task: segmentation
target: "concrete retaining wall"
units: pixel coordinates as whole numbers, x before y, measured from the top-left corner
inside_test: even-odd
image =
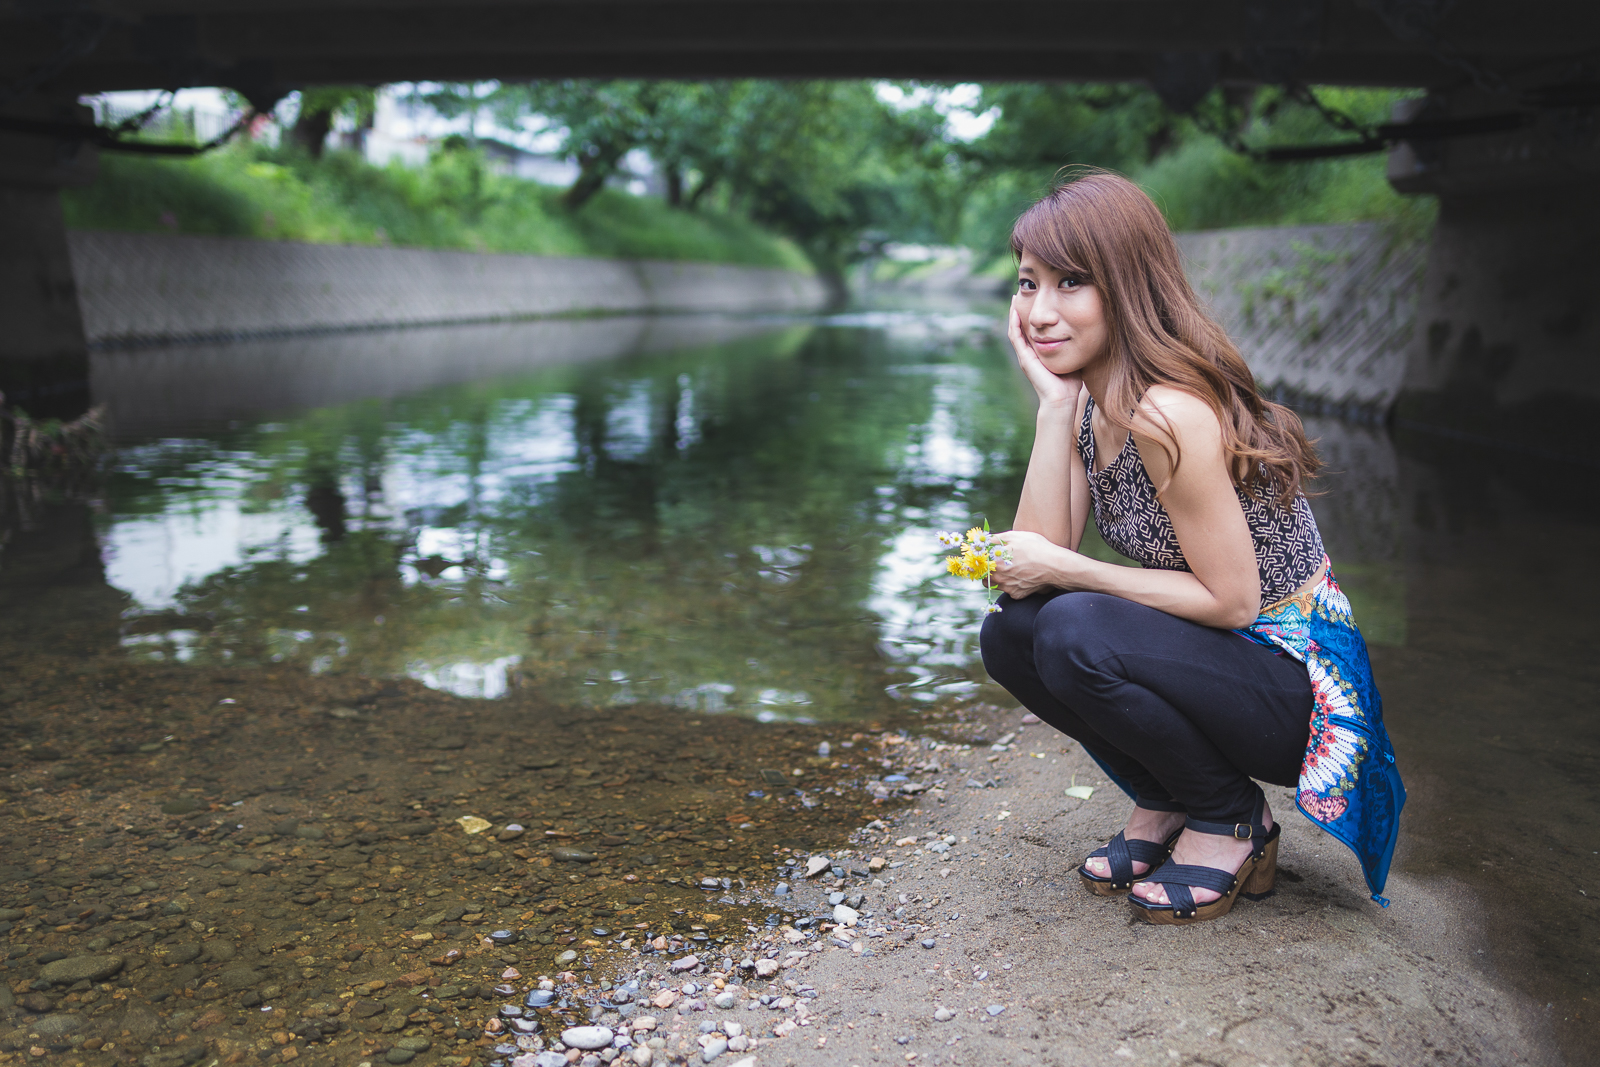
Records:
[[[1178,239],[1192,283],[1236,342],[1260,382],[1332,404],[1387,411],[1400,392],[1412,348],[1426,247],[1419,241],[1398,239],[1381,224],[1361,224],[1226,230],[1179,234]]]
[[[67,235],[86,334],[92,345],[111,346],[167,341],[257,336],[299,331],[474,322],[586,313],[691,312],[744,313],[811,310],[823,307],[828,295],[819,279],[798,272],[718,264],[497,255],[450,251],[305,244],[205,237],[76,231]]]

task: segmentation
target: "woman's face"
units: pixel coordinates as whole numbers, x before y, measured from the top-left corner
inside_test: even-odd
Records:
[[[1043,365],[1054,374],[1077,374],[1092,366],[1106,349],[1107,329],[1101,295],[1096,287],[1083,281],[1080,276],[1051,268],[1026,251],[1020,258],[1018,304],[1024,333]]]

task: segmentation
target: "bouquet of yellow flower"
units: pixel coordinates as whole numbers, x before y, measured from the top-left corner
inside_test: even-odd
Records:
[[[995,601],[999,596],[989,578],[1001,563],[1011,561],[1010,549],[992,536],[986,519],[982,528],[973,527],[964,536],[956,532],[941,532],[938,536],[940,545],[947,548],[960,548],[960,554],[947,557],[946,564],[949,574],[983,582],[988,603],[986,614],[1002,610]]]

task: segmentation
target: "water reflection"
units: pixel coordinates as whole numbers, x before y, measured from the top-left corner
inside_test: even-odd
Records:
[[[467,369],[501,374],[401,393],[426,376],[421,355],[384,365],[337,336],[321,362],[303,340],[253,358],[299,376],[296,391],[338,393],[353,361],[375,376],[370,395],[217,430],[216,415],[257,403],[255,370],[236,382],[212,373],[211,352],[121,354],[118,373],[143,391],[116,397],[118,426],[148,427],[178,417],[171,398],[189,390],[187,433],[125,446],[102,522],[107,581],[135,600],[123,644],[139,656],[203,663],[291,663],[309,670],[411,677],[462,696],[496,697],[524,685],[565,703],[606,706],[646,701],[799,722],[872,717],[901,701],[921,705],[966,700],[986,691],[975,642],[981,595],[939,574],[933,535],[986,517],[1007,525],[1026,458],[1030,400],[988,315],[868,312],[779,327],[720,343],[599,358],[515,360],[505,352],[592,354],[621,337],[614,322],[593,324],[595,345],[559,347],[501,326],[475,338],[492,349]],[[1375,642],[1404,643],[1395,458],[1382,431],[1311,419],[1334,473],[1316,507],[1330,547]],[[363,340],[369,350],[390,350],[394,341]]]
[[[545,365],[400,395],[381,377],[370,397],[275,416],[275,420],[215,429],[217,413],[242,409],[221,377],[204,378],[205,396],[189,405],[190,434],[127,444],[101,520],[109,583],[135,600],[123,643],[136,655],[198,663],[291,663],[311,670],[412,677],[461,695],[494,697],[524,685],[568,704],[613,705],[648,700],[697,709],[803,721],[872,717],[902,700],[965,698],[980,687],[973,640],[981,598],[936,577],[933,531],[1007,509],[1026,453],[1027,399],[992,334],[992,316],[877,316],[781,327],[718,344]],[[115,418],[123,430],[177,417],[164,399],[153,413],[124,396]],[[152,397],[175,394],[154,380],[175,356],[154,354],[142,388]],[[307,375],[318,365],[299,341],[279,359]]]

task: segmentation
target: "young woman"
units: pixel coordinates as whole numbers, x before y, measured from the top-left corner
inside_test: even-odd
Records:
[[[1225,915],[1241,893],[1255,898],[1273,889],[1279,827],[1256,780],[1296,787],[1300,811],[1355,850],[1376,901],[1386,879],[1404,798],[1363,643],[1332,572],[1303,489],[1320,464],[1294,413],[1261,397],[1249,369],[1224,332],[1202,309],[1184,275],[1176,243],[1156,206],[1133,183],[1113,174],[1091,171],[1056,188],[1021,216],[1011,235],[1020,273],[1008,331],[1019,364],[1039,397],[1035,440],[1013,530],[1000,535],[1012,557],[996,574],[1001,610],[984,621],[981,652],[989,674],[1042,720],[1079,741],[1136,803],[1125,830],[1091,854],[1078,872],[1092,893],[1127,896],[1137,917],[1179,925]],[[1097,562],[1077,552],[1091,511],[1105,543],[1142,565],[1136,568]]]

